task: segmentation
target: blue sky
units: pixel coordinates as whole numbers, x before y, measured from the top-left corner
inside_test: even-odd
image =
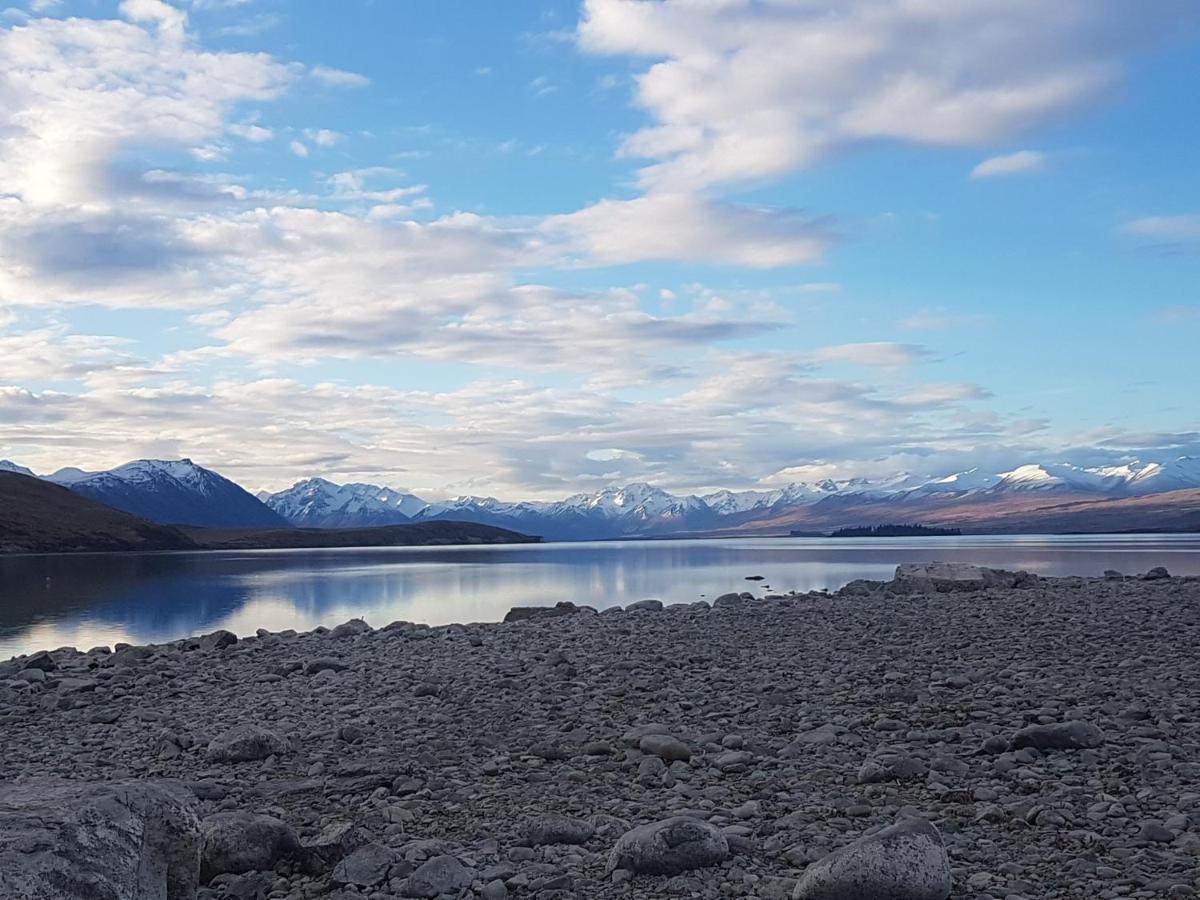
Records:
[[[513,4],[381,2],[290,4],[276,0],[39,0],[0,11],[0,454],[45,472],[66,464],[102,468],[139,456],[189,456],[253,487],[279,488],[308,475],[375,481],[437,494],[549,497],[639,479],[673,489],[767,486],[827,476],[940,475],[978,465],[1000,470],[1031,461],[1108,464],[1200,453],[1195,346],[1200,333],[1200,118],[1193,114],[1200,75],[1200,8],[1181,0],[1024,2],[633,0]]]

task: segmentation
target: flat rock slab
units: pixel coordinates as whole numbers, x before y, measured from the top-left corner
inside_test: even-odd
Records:
[[[201,837],[195,796],[175,782],[154,782],[82,784],[41,778],[20,784],[5,784],[0,791],[0,896],[7,900],[193,900],[199,876]]]

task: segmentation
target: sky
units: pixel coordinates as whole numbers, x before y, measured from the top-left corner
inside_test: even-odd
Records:
[[[0,9],[0,454],[43,473],[68,465],[100,470],[136,458],[191,458],[254,489],[280,489],[308,476],[388,484],[435,498],[460,494],[549,499],[637,480],[680,491],[759,488],[827,477],[939,476],[980,465],[999,472],[1030,461],[1100,465],[1200,453],[1200,4],[1184,0],[606,0],[500,3],[459,0],[189,0],[37,0]]]

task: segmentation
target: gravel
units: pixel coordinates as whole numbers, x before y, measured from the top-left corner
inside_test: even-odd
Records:
[[[403,622],[374,630],[360,620],[306,634],[287,632],[231,641],[227,632],[152,647],[49,651],[0,665],[0,797],[37,777],[85,783],[178,779],[194,793],[206,833],[266,834],[273,869],[213,877],[196,896],[296,900],[406,897],[788,898],[810,863],[912,818],[932,823],[946,850],[954,899],[1195,897],[1200,885],[1200,579],[1165,576],[1049,579],[988,577],[968,585],[937,572],[900,583],[856,582],[841,593],[817,593],[607,613],[566,605],[546,616],[521,612],[510,623],[427,627]],[[669,855],[676,839],[696,851]]]

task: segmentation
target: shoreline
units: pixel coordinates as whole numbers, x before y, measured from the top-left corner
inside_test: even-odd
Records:
[[[1109,531],[1063,531],[1047,532],[969,531],[953,536],[916,535],[884,537],[774,534],[722,534],[638,535],[608,538],[547,540],[535,535],[525,535],[526,540],[469,542],[461,543],[318,545],[284,547],[220,546],[181,548],[148,549],[26,551],[0,551],[0,560],[34,557],[67,556],[128,556],[249,552],[344,550],[437,549],[527,546],[543,546],[619,543],[666,542],[694,542],[712,540],[763,540],[790,539],[806,541],[823,540],[845,540],[849,541],[880,540],[898,541],[920,539],[935,541],[953,541],[975,538],[995,538],[1134,537],[1143,535],[1151,537],[1194,537],[1200,540],[1200,529],[1130,529]],[[302,533],[312,529],[293,529]],[[385,528],[406,526],[380,526]]]
[[[633,898],[671,894],[786,898],[807,866],[835,849],[914,813],[936,825],[948,854],[956,898],[1114,896],[1115,885],[1145,896],[1187,896],[1200,888],[1200,684],[1193,671],[1200,638],[1200,577],[1047,578],[988,570],[978,577],[927,569],[907,578],[766,600],[727,595],[712,604],[634,604],[622,611],[543,610],[506,623],[372,628],[358,620],[303,634],[283,632],[239,640],[228,632],[113,652],[36,654],[38,675],[17,684],[9,664],[0,664],[0,782],[14,795],[128,782],[182,784],[198,821],[241,815],[272,818],[291,834],[264,874],[228,873],[216,883],[290,899],[422,895],[416,873],[434,860],[478,896]],[[615,845],[628,830],[675,815],[719,831],[727,849],[721,862],[667,877],[608,867]],[[1033,747],[1016,738],[1024,728],[1086,724],[1088,737],[1075,747]],[[266,732],[240,763],[223,752],[237,729]],[[560,828],[543,842],[538,822]],[[331,848],[330,828],[346,839]]]

